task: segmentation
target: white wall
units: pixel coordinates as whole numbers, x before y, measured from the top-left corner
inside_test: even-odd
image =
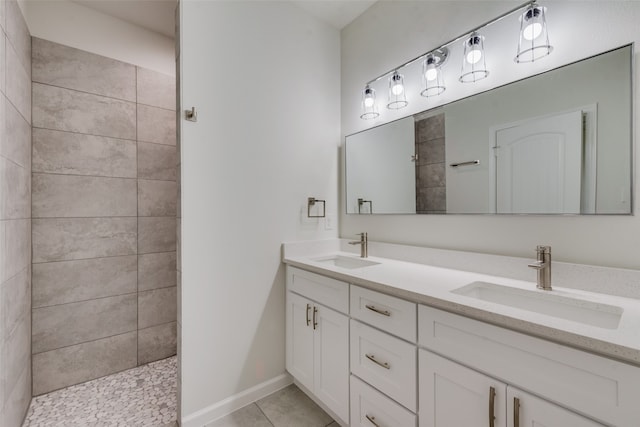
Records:
[[[640,269],[635,230],[640,227],[640,216],[585,216],[581,217],[432,215],[394,216],[366,216],[340,214],[340,236],[350,236],[358,232],[367,231],[371,240],[508,255],[533,257],[535,244],[551,244],[556,260]],[[360,92],[367,81],[513,7],[513,2],[456,1],[424,2],[378,2],[342,31],[342,110],[342,135],[348,135],[378,123],[367,123],[359,118]],[[566,63],[628,43],[640,41],[637,23],[640,18],[640,3],[623,1],[592,2],[555,1],[540,3],[548,7],[549,35],[555,50],[546,60],[549,65]],[[426,101],[414,99],[413,103],[399,114],[386,113],[380,120],[387,121],[428,108]],[[513,76],[496,73],[480,87],[486,88],[505,83]],[[517,38],[513,34],[513,51],[506,52],[506,58],[513,58]],[[638,197],[640,184],[635,180],[634,198]],[[633,100],[638,98],[636,89]],[[637,66],[638,54],[634,58]]]
[[[164,36],[67,0],[22,0],[21,5],[32,36],[37,37],[153,70],[170,75],[175,75],[174,40]]]
[[[287,2],[190,1],[181,2],[181,88],[183,109],[195,106],[198,111],[198,123],[182,121],[182,355],[182,419],[185,426],[193,425],[219,410],[226,399],[284,373],[285,350],[284,337],[284,268],[280,261],[280,245],[282,241],[337,237],[337,230],[326,230],[322,220],[302,219],[301,212],[306,213],[306,200],[309,196],[327,200],[327,212],[335,220],[337,213],[340,100],[339,32]]]

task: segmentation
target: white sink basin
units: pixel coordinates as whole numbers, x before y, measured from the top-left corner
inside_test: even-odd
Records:
[[[547,292],[539,292],[526,290],[484,282],[474,282],[450,292],[457,294],[541,314],[556,317],[606,329],[617,329],[619,322],[624,310],[620,307],[572,298],[554,294],[553,291]]]
[[[355,257],[351,257],[340,255],[334,255],[332,256],[313,259],[313,261],[324,263],[338,267],[349,269],[357,269],[379,264],[378,262],[371,261],[360,258]]]

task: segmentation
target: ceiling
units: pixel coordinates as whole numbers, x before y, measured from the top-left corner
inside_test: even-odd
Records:
[[[149,30],[173,38],[174,34],[174,13],[177,0],[71,0],[74,2]],[[351,22],[377,1],[375,0],[289,0],[294,4],[336,28],[341,29]]]

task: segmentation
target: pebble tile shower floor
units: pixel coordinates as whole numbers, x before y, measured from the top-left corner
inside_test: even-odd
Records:
[[[176,427],[176,405],[177,361],[175,356],[160,361],[59,390],[33,398],[22,427]],[[293,384],[205,426],[207,427],[338,427],[337,423],[298,388]]]
[[[62,389],[33,398],[22,427],[132,427],[136,426],[153,427],[174,427],[176,418],[176,403],[177,365],[176,356],[94,380]]]

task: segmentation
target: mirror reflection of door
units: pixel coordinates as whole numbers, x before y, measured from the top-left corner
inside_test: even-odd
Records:
[[[583,129],[582,110],[573,112],[532,119],[518,125],[496,130],[494,151],[495,159],[495,167],[492,171],[495,175],[495,208],[497,213],[538,213],[579,214],[581,210],[581,194],[583,143]]]

